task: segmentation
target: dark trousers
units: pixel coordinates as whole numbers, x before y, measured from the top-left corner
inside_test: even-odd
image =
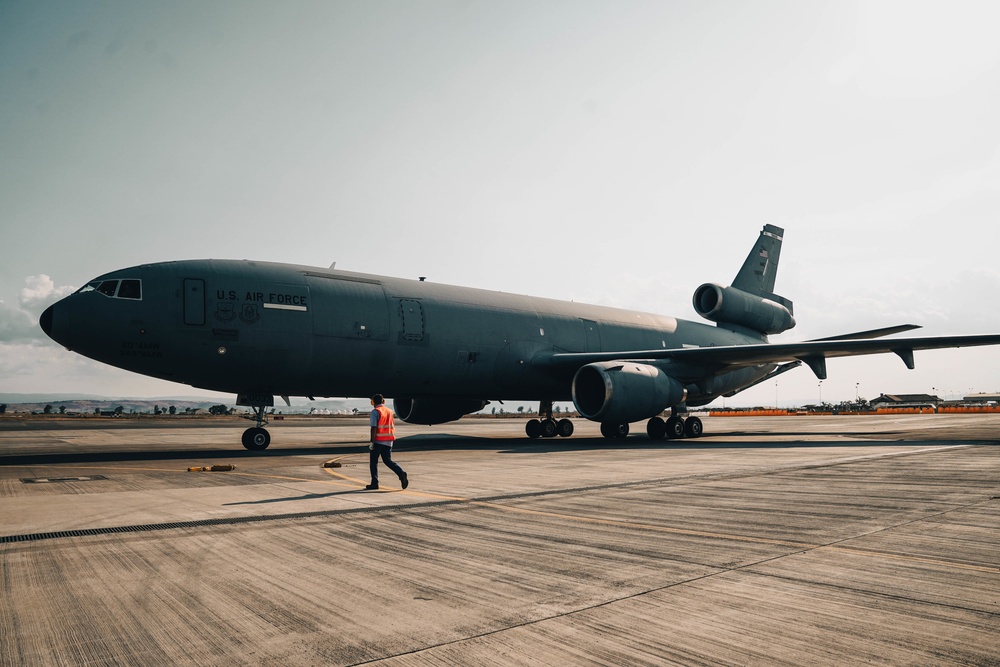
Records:
[[[372,485],[378,485],[378,461],[380,456],[387,467],[391,470],[401,479],[405,473],[402,468],[391,459],[392,448],[386,445],[374,444],[370,452],[370,465],[371,481]]]

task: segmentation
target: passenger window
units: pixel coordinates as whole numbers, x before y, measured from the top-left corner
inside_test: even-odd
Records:
[[[126,279],[121,281],[121,284],[117,294],[118,298],[129,299],[141,299],[141,281],[137,279]]]
[[[117,280],[106,280],[101,283],[97,288],[97,292],[98,291],[105,295],[110,297],[114,297],[119,281]]]

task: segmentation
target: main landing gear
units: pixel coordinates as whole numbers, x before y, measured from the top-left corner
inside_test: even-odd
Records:
[[[532,419],[527,422],[525,427],[525,431],[528,437],[534,439],[541,437],[549,438],[557,436],[564,437],[568,437],[572,435],[574,431],[574,426],[572,421],[568,419],[561,419],[557,421],[552,418],[552,401],[541,401],[539,411],[539,415],[542,419]]]
[[[262,426],[267,423],[265,416],[265,410],[267,406],[257,405],[251,407],[253,411],[253,417],[246,417],[256,422],[257,426],[245,430],[242,436],[242,444],[246,449],[254,451],[260,451],[266,449],[270,443],[270,433]]]
[[[672,415],[666,420],[658,416],[648,420],[646,429],[648,437],[653,440],[691,438],[696,438],[701,436],[703,432],[703,425],[701,420],[697,417],[682,418],[678,413],[677,409],[672,409]],[[606,422],[601,424],[601,434],[608,439],[624,439],[629,433],[629,424],[622,424]]]

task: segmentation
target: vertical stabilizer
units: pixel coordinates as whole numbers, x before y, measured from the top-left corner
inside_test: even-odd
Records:
[[[766,224],[730,287],[725,287],[712,283],[703,284],[694,292],[693,305],[699,315],[731,330],[759,336],[765,341],[767,335],[781,333],[795,326],[792,301],[773,293],[784,229]]]
[[[733,287],[753,295],[768,297],[773,295],[784,230],[776,226],[767,224],[762,230],[758,239],[732,283]]]

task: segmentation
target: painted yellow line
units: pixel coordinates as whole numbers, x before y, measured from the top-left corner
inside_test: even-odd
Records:
[[[419,497],[430,498],[438,500],[469,502],[471,500],[466,498],[410,489],[405,490],[401,489],[396,489],[380,488],[378,492],[404,493]],[[368,482],[336,472],[332,469],[324,468],[327,473],[339,479],[351,482],[362,487],[366,486]]]

